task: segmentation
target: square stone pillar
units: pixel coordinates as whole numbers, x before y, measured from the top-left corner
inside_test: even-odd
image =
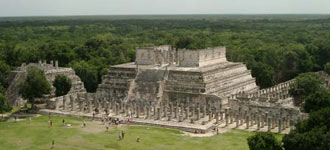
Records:
[[[160,117],[161,113],[160,115],[161,111],[160,108],[157,108],[157,115],[156,119],[158,120],[162,119]]]
[[[169,113],[172,117],[173,115],[173,105],[174,104],[170,103],[170,108],[169,112],[170,111]]]
[[[136,118],[139,118],[140,116],[140,108],[138,104],[136,107]]]
[[[71,111],[75,111],[75,106],[76,108],[75,103],[75,97],[74,99],[73,95],[70,95],[71,109]]]
[[[206,114],[206,105],[203,105],[203,111],[202,118],[205,118]]]
[[[287,124],[286,127],[287,128],[291,127],[290,126],[290,122],[291,118],[288,114],[286,120],[287,120],[286,123]]]
[[[179,122],[182,122],[183,120],[183,116],[181,115],[179,115]]]
[[[233,122],[233,118],[232,109],[230,108],[229,107],[228,116],[230,119],[230,124],[234,123]]]
[[[102,107],[104,111],[108,109],[107,107],[108,107],[106,103],[106,100],[104,98],[102,102]]]
[[[119,115],[119,106],[116,102],[115,104],[115,114],[118,115]]]
[[[267,120],[268,129],[267,130],[269,133],[271,131],[272,121],[271,122],[272,118],[268,117]]]
[[[167,115],[167,107],[168,106],[164,105],[163,110],[163,117],[165,117],[166,119]]]
[[[63,98],[63,110],[66,110],[66,108],[67,96],[62,96]]]
[[[168,115],[168,121],[171,121],[171,115]]]
[[[200,108],[197,108],[197,115],[196,113],[197,120],[196,118],[197,122],[200,118]]]
[[[240,125],[243,125],[244,120],[244,116],[241,112],[239,115],[240,115],[239,119],[240,117]]]
[[[228,111],[225,115],[225,126],[228,126],[229,122],[229,116]]]
[[[278,119],[278,133],[281,133],[282,131],[282,119],[280,119],[282,118]]]
[[[246,123],[246,116],[248,115],[248,111],[245,110],[243,117],[244,117],[243,123]]]
[[[111,102],[106,102],[105,106],[106,104],[106,109],[109,115],[111,110],[110,103]]]
[[[220,120],[224,120],[223,119],[224,112],[222,111],[220,111]]]
[[[177,118],[178,111],[178,107],[176,106],[175,105],[174,112],[174,118]]]
[[[59,97],[56,97],[55,102],[55,110],[59,110],[59,105],[60,101]]]
[[[264,122],[265,120],[265,124],[267,127],[268,123],[268,118],[269,116],[267,111],[265,114]]]
[[[246,118],[246,129],[249,129],[250,122],[249,119],[249,115],[247,115]]]
[[[276,117],[273,117],[271,123],[272,121],[271,125],[272,124],[271,128],[274,129],[275,127],[275,122],[277,121]]]
[[[150,115],[149,117],[150,113],[150,107],[147,107],[146,110],[146,119],[149,119]]]
[[[236,128],[240,127],[239,126],[239,115],[237,113],[235,118],[236,122]]]
[[[260,130],[260,117],[261,116],[257,115],[257,130]]]
[[[184,107],[182,103],[180,105],[180,115],[183,116]]]
[[[154,110],[154,116],[156,116],[157,112],[157,110],[156,105],[153,106],[154,108],[153,112]]]
[[[219,112],[215,112],[216,122],[216,124],[219,124]]]
[[[129,109],[131,109],[130,104],[126,104],[125,108],[126,106],[126,116],[129,117],[130,117],[131,110]]]
[[[189,121],[189,115],[190,111],[189,113],[189,107],[187,107],[186,110],[186,115],[185,119],[188,119]]]
[[[251,128],[254,124],[255,123],[253,123],[255,118],[254,117],[254,113],[252,113],[251,112],[250,117],[249,119]]]
[[[84,101],[79,101],[79,106],[80,112],[84,112],[84,109],[85,105]]]
[[[195,106],[193,104],[191,112],[191,118],[194,118],[195,116]]]
[[[89,113],[93,112],[93,106],[91,105],[93,105],[91,100],[88,99],[87,104],[88,102],[88,111]]]
[[[265,116],[266,115],[262,115],[260,120],[261,124],[261,128],[264,128],[264,124],[266,124],[264,122],[265,118],[264,120]]]
[[[225,118],[226,120],[226,117],[229,117],[227,116],[229,112],[228,113],[228,108],[225,108],[225,113],[224,111]],[[221,116],[222,116],[222,115],[221,114]]]

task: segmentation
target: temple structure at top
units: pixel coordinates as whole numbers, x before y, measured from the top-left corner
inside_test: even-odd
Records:
[[[255,80],[251,75],[251,71],[247,69],[246,65],[242,63],[228,62],[226,58],[226,47],[218,47],[196,50],[176,49],[166,45],[164,46],[151,47],[136,49],[136,61],[134,62],[112,66],[104,77],[102,82],[97,89],[97,95],[105,95],[115,101],[147,101],[151,103],[156,104],[163,102],[193,103],[208,104],[226,104],[229,95],[245,92],[250,94],[259,90],[259,88],[256,84]]]

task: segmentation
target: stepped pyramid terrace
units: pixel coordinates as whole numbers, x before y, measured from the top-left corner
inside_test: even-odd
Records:
[[[256,85],[255,80],[251,75],[251,73],[244,64],[240,63],[228,62],[226,59],[226,47],[218,47],[200,50],[178,50],[174,49],[170,46],[160,46],[158,47],[152,47],[137,49],[136,54],[136,62],[112,66],[107,75],[104,76],[103,81],[99,86],[97,93],[110,94],[113,99],[120,101],[146,101],[157,104],[164,102],[172,102],[187,103],[192,102],[204,104],[211,102],[216,103],[220,100],[226,100],[229,95],[241,92],[254,92],[260,89]]]
[[[109,116],[119,118],[125,123],[129,121],[134,124],[151,125],[178,129],[189,132],[200,133],[205,133],[218,127],[225,129],[237,128],[252,131],[267,131],[283,133],[288,133],[291,127],[299,120],[307,119],[308,115],[300,112],[299,108],[293,106],[293,100],[288,91],[295,80],[291,80],[266,89],[260,89],[256,84],[255,80],[251,75],[251,71],[247,69],[246,65],[242,63],[226,61],[226,47],[217,47],[198,50],[175,49],[170,46],[161,46],[142,48],[136,49],[136,61],[134,62],[111,66],[107,74],[103,76],[102,82],[98,87],[96,93],[87,93],[84,88],[78,76],[76,81],[81,86],[74,86],[76,89],[64,96],[58,97],[54,97],[47,99],[47,109],[40,109],[39,113],[77,116],[98,119],[104,118]],[[74,73],[70,67],[65,70],[70,70],[70,76],[75,77]],[[56,72],[57,69],[50,69],[50,72]],[[14,79],[12,85],[16,85]],[[57,66],[49,68],[59,68]],[[22,70],[22,66],[18,71]]]

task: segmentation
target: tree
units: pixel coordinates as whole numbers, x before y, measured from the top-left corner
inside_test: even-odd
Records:
[[[78,61],[80,62],[75,62],[69,65],[75,70],[75,72],[81,79],[84,84],[85,87],[88,92],[95,92],[99,83],[98,78],[98,74],[97,69],[95,66],[91,65],[84,61]]]
[[[37,98],[41,98],[46,94],[50,94],[51,88],[51,87],[46,78],[44,74],[43,70],[40,69],[36,67],[28,67],[27,70],[27,75],[25,80],[21,83],[20,87],[19,92],[23,98],[28,100],[32,105],[32,109],[34,109],[35,99]]]
[[[319,110],[326,107],[330,107],[330,92],[327,90],[323,89],[321,90],[316,92],[312,94],[305,98],[304,109],[304,111],[308,113]]]
[[[56,90],[55,91],[55,95],[58,96],[56,97],[65,95],[70,91],[72,84],[72,83],[71,79],[70,79],[63,75],[56,75],[55,80],[53,82],[53,86],[54,86]]]
[[[276,139],[276,138],[273,133],[265,132],[259,132],[252,136],[251,136],[247,139],[249,147],[250,150],[282,150],[282,147],[280,141]]]
[[[0,93],[3,94],[5,93],[5,89],[3,87],[1,83],[0,84]]]
[[[3,117],[3,113],[7,112],[11,110],[11,108],[6,102],[6,97],[4,95],[4,90],[1,84],[0,85],[0,112],[2,115],[2,119]]]
[[[302,73],[296,78],[296,82],[292,85],[292,87],[289,92],[294,98],[294,100],[296,105],[301,105],[303,102],[304,98],[305,98],[311,94],[312,94],[322,89],[323,80],[322,80],[320,76],[314,73]]]
[[[284,136],[282,140],[284,149],[287,150],[328,150],[330,146],[330,108],[328,107],[315,112],[312,112],[308,120],[306,120],[295,125],[296,129],[292,130],[291,130],[289,134]]]
[[[252,75],[252,76],[256,77],[256,81],[258,85],[262,88],[267,88],[273,86],[275,83],[275,74],[274,69],[270,66],[266,64],[260,62],[256,62],[251,65]]]
[[[330,62],[329,62],[325,64],[324,67],[324,71],[328,74],[330,75]]]
[[[7,78],[8,80],[8,76],[10,72],[10,66],[5,63],[6,62],[0,61],[0,84],[1,84],[6,87],[7,87],[8,82]]]

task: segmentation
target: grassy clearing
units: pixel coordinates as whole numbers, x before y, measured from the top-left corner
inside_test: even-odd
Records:
[[[233,130],[230,132],[209,137],[191,137],[183,135],[183,133],[177,130],[167,129],[155,127],[143,126],[121,126],[117,128],[111,127],[109,131],[105,132],[104,126],[99,122],[87,122],[87,127],[83,129],[81,123],[83,119],[81,118],[64,117],[57,116],[52,117],[54,124],[52,128],[49,127],[48,116],[33,117],[31,124],[28,119],[17,122],[0,122],[0,149],[3,150],[21,149],[28,150],[51,149],[51,140],[55,140],[55,149],[86,150],[92,149],[97,150],[109,149],[113,150],[194,150],[204,149],[211,150],[248,150],[246,138],[255,133],[238,130]],[[125,133],[125,140],[118,140],[119,133],[123,130]],[[62,121],[63,117],[69,125],[72,124],[72,127],[62,127]],[[141,142],[136,142],[137,137],[141,137]],[[281,134],[276,136],[281,139]]]

